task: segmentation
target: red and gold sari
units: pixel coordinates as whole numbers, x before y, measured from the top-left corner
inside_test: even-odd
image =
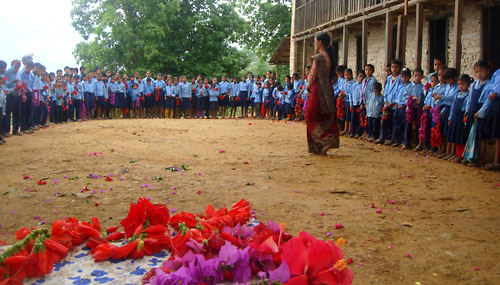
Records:
[[[339,147],[339,131],[336,119],[336,110],[333,93],[333,88],[330,82],[329,70],[327,68],[326,57],[322,54],[317,54],[312,57],[313,63],[313,67],[311,71],[310,90],[308,93],[307,104],[305,114],[305,120],[307,127],[308,148],[310,153],[326,155],[329,149]]]

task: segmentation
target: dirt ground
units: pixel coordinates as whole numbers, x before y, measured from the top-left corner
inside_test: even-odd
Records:
[[[405,151],[375,145],[359,140],[341,138],[341,147],[326,157],[308,155],[304,124],[255,120],[154,120],[119,120],[76,123],[53,126],[30,135],[8,138],[8,143],[0,147],[0,238],[12,244],[14,232],[19,228],[38,226],[37,215],[49,225],[54,219],[73,216],[86,221],[96,215],[104,226],[118,225],[127,212],[130,203],[141,197],[151,196],[153,202],[165,202],[171,210],[202,212],[206,205],[229,206],[243,197],[250,202],[261,221],[273,220],[286,223],[288,230],[294,234],[304,230],[324,239],[336,239],[341,235],[348,241],[343,249],[347,259],[351,257],[356,284],[497,284],[500,279],[500,185],[500,174],[466,167]],[[164,170],[173,165],[186,165],[190,169],[181,173]],[[36,182],[45,177],[48,184],[40,186]],[[334,229],[336,223],[343,223],[344,229]],[[79,193],[87,183],[89,192]],[[102,177],[96,179],[88,178],[89,173]],[[113,181],[105,181],[105,177],[111,174]]]

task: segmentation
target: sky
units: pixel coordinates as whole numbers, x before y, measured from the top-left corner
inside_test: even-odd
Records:
[[[74,67],[78,66],[72,53],[77,43],[84,40],[72,26],[70,12],[72,7],[71,0],[52,0],[48,1],[36,0],[3,0],[1,6],[2,15],[0,17],[0,32],[2,39],[0,46],[0,59],[6,61],[9,67],[11,61],[15,59],[21,59],[24,55],[33,54],[34,61],[42,63],[50,73],[67,66]]]

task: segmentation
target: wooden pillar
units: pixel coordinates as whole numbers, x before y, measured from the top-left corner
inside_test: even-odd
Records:
[[[462,32],[462,27],[463,5],[463,0],[455,0],[454,24],[454,40],[452,52],[454,56],[453,66],[460,72],[461,64],[462,44],[461,40]]]
[[[303,40],[303,45],[302,62],[302,69],[303,75],[301,76],[305,76],[306,75],[305,71],[306,65],[307,67],[306,58],[306,54],[307,50],[306,45],[306,39]]]
[[[279,81],[280,76],[279,75],[279,64],[276,64],[276,75]]]
[[[348,28],[345,24],[343,27],[343,35],[342,39],[343,51],[343,64],[344,66],[348,66]]]
[[[362,21],[362,35],[361,33],[362,41],[362,68],[364,71],[364,68],[367,64],[367,32],[366,21],[364,18]]]
[[[417,3],[416,6],[416,64],[416,68],[422,68],[422,48],[423,26],[423,4],[421,3]]]
[[[398,18],[397,42],[396,51],[396,57],[402,61],[405,62],[406,41],[407,21],[407,17],[404,15],[399,15]]]
[[[385,58],[385,63],[388,64],[391,62],[393,55],[392,56],[393,38],[393,24],[392,17],[389,12],[386,12],[385,29],[385,47],[386,51]]]

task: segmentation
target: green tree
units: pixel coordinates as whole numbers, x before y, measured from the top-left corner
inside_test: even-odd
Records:
[[[147,70],[180,74],[192,75],[200,73],[206,76],[237,73],[248,65],[249,58],[233,46],[244,31],[245,21],[236,13],[234,5],[230,2],[222,2],[211,0],[72,0],[73,6],[71,13],[74,27],[86,41],[78,43],[73,53],[78,62],[93,68],[97,67],[122,70],[143,72]]]
[[[237,0],[237,6],[240,13],[247,21],[247,25],[245,31],[241,36],[240,43],[253,51],[263,59],[267,61],[270,57],[280,42],[283,37],[291,33],[291,0]]]

